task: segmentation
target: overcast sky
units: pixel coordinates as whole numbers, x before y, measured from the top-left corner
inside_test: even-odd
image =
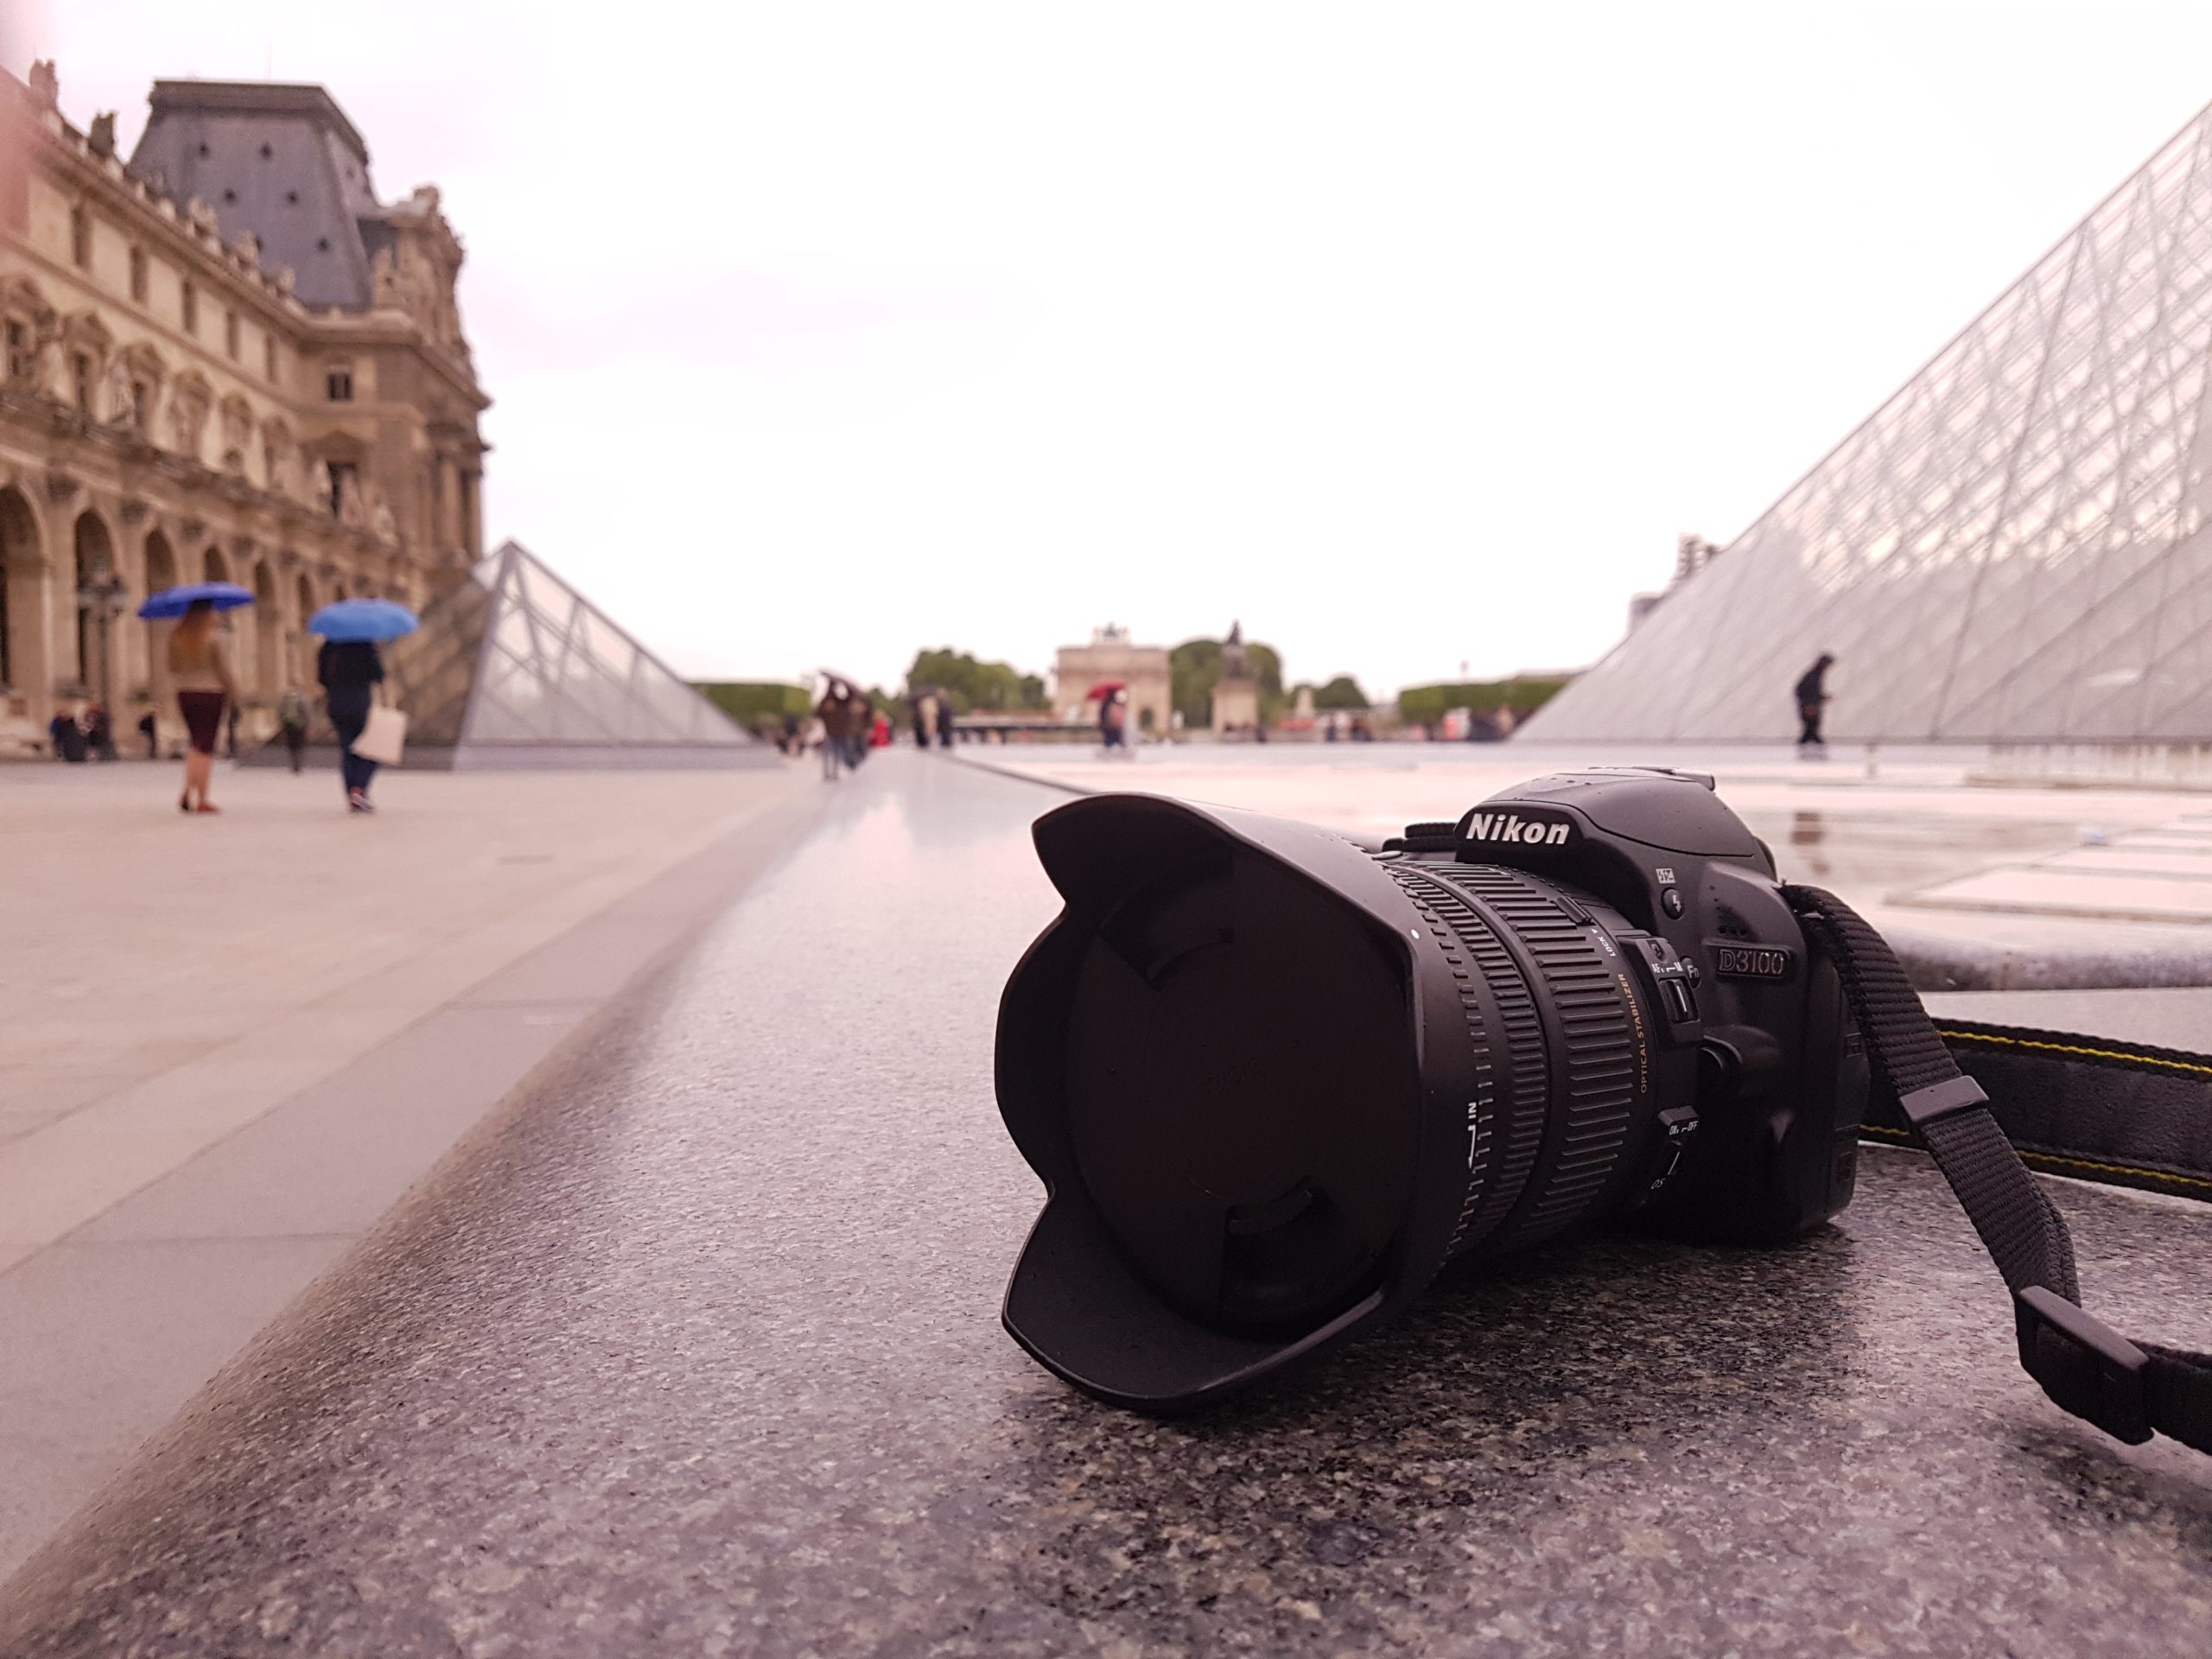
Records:
[[[1680,530],[1730,539],[2212,95],[2212,4],[1249,5],[478,3],[56,0],[21,16],[9,67],[58,57],[64,110],[79,124],[112,107],[132,143],[157,75],[321,81],[365,133],[385,198],[435,180],[468,251],[461,306],[488,391],[487,531],[520,538],[686,672],[785,677],[823,662],[891,683],[919,645],[951,644],[1035,670],[1108,619],[1163,645],[1242,620],[1283,652],[1293,679],[1355,672],[1372,695],[1427,679],[1585,664],[1618,637],[1630,594],[1664,581]]]

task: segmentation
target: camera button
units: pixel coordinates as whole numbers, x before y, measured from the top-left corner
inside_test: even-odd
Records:
[[[1683,915],[1686,906],[1678,887],[1668,887],[1662,890],[1660,896],[1661,906],[1668,917],[1678,919]]]

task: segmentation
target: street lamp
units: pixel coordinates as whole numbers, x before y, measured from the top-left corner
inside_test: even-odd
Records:
[[[124,581],[111,569],[101,566],[83,575],[76,592],[80,616],[96,624],[99,671],[98,691],[111,740],[114,719],[112,624],[127,609],[127,592]]]

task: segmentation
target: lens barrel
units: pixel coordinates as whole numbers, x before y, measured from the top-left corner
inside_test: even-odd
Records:
[[[1541,1242],[1592,1217],[1619,1188],[1629,1152],[1646,1135],[1655,1112],[1649,1050],[1651,1016],[1595,901],[1523,872],[1496,865],[1402,861],[1386,867],[1424,919],[1456,986],[1471,989],[1478,975],[1491,991],[1489,1006],[1463,991],[1469,1027],[1491,1077],[1488,1132],[1474,1131],[1465,1201],[1447,1254],[1499,1254]]]

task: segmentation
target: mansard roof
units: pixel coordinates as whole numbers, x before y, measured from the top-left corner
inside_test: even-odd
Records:
[[[164,79],[153,86],[149,121],[129,163],[131,171],[181,202],[197,197],[210,205],[226,243],[249,231],[258,239],[264,269],[291,268],[298,297],[308,306],[365,309],[372,296],[370,240],[381,232],[382,213],[371,181],[368,150],[360,135],[325,88],[321,86]]]

